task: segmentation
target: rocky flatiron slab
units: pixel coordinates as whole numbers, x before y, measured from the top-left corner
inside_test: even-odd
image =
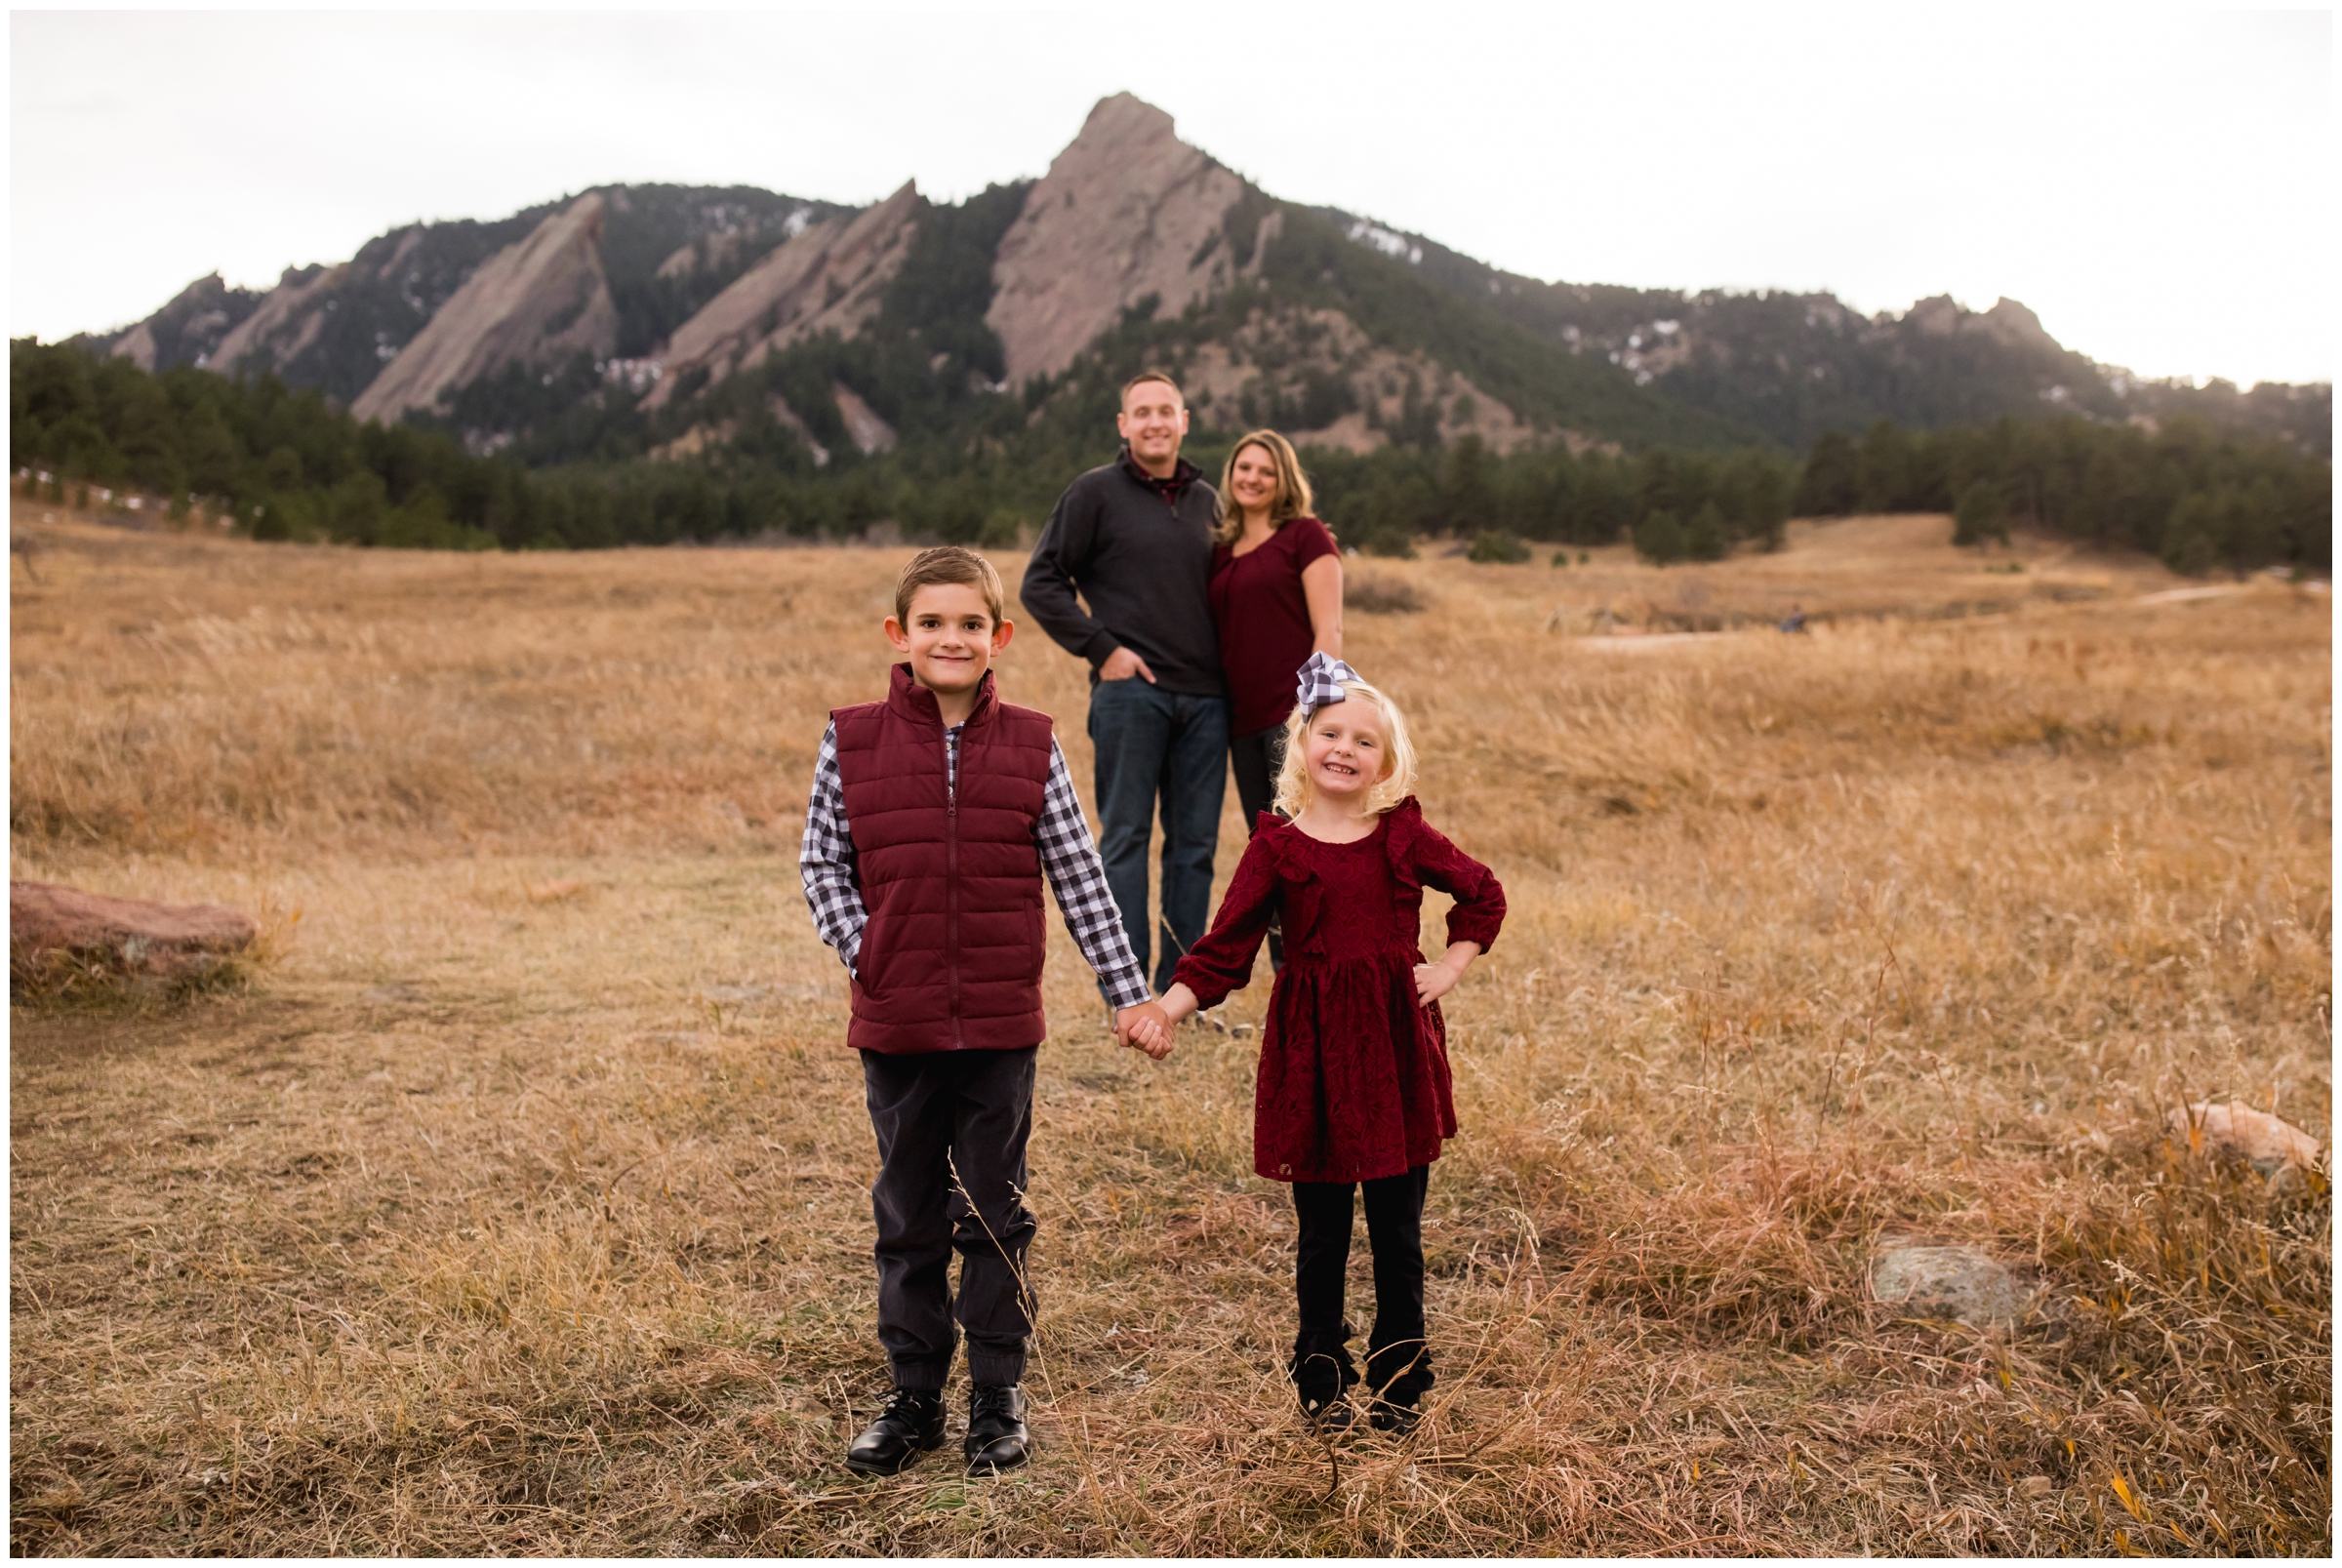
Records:
[[[60,885],[20,880],[11,882],[10,936],[12,972],[22,984],[57,985],[76,972],[133,984],[174,985],[202,980],[253,946],[258,931],[251,917],[216,905],[173,905],[97,894]]]

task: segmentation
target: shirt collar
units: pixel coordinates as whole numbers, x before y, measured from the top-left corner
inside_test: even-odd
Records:
[[[1120,449],[1118,461],[1125,471],[1159,494],[1167,501],[1175,504],[1184,490],[1201,477],[1201,470],[1183,457],[1177,461],[1173,473],[1167,478],[1159,478],[1151,473],[1138,462],[1127,444]]]

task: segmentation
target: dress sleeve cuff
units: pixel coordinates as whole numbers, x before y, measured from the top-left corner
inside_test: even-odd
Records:
[[[1501,921],[1473,918],[1458,918],[1452,913],[1447,923],[1447,937],[1450,944],[1468,941],[1476,944],[1483,954],[1490,950],[1501,927]]]
[[[1209,969],[1183,959],[1175,970],[1172,985],[1186,985],[1197,999],[1197,1011],[1204,1011],[1217,1006],[1230,994],[1232,988],[1224,984]]]

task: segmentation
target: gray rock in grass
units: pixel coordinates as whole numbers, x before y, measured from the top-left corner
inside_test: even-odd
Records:
[[[1903,1308],[1903,1315],[1953,1319],[1977,1328],[2007,1328],[2024,1317],[2032,1293],[2026,1282],[2005,1266],[1976,1248],[1890,1240],[1876,1257],[1871,1277],[1872,1291],[1878,1302]]]

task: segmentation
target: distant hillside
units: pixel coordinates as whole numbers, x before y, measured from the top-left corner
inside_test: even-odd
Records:
[[[1329,207],[1318,213],[1356,242],[1411,265],[1429,283],[1477,302],[1575,356],[1598,358],[1631,373],[1636,383],[1800,450],[1825,432],[1854,433],[1881,420],[1924,428],[2070,414],[2107,421],[2193,416],[2289,438],[2320,454],[2331,454],[2331,385],[2263,385],[2241,394],[2232,383],[2193,384],[2145,381],[2061,346],[2024,304],[2003,298],[1987,311],[1969,312],[1944,295],[1917,302],[1908,312],[1866,318],[1827,293],[1683,291],[1543,282],[1488,266],[1426,238]]]
[[[2185,415],[2330,453],[2330,387],[2204,388],[2142,383],[2061,345],[2015,301],[1972,313],[1943,296],[1869,319],[1828,295],[1684,293],[1523,279],[1353,214],[1281,202],[1177,138],[1170,116],[1127,94],[1102,101],[1042,178],[942,206],[908,185],[860,210],[745,187],[604,186],[489,222],[413,223],[373,240],[347,262],[291,270],[264,294],[201,279],[146,322],[86,343],[158,371],[187,364],[316,389],[365,419],[414,422],[535,466],[658,461],[799,474],[889,452],[938,472],[1097,445],[1101,388],[1142,362],[1167,362],[1182,375],[1204,436],[1269,422],[1326,454],[1449,450],[1469,438],[1495,455],[1536,449],[1801,452],[1825,434],[1857,435],[1883,420],[1919,430],[2058,416],[2145,426]]]

